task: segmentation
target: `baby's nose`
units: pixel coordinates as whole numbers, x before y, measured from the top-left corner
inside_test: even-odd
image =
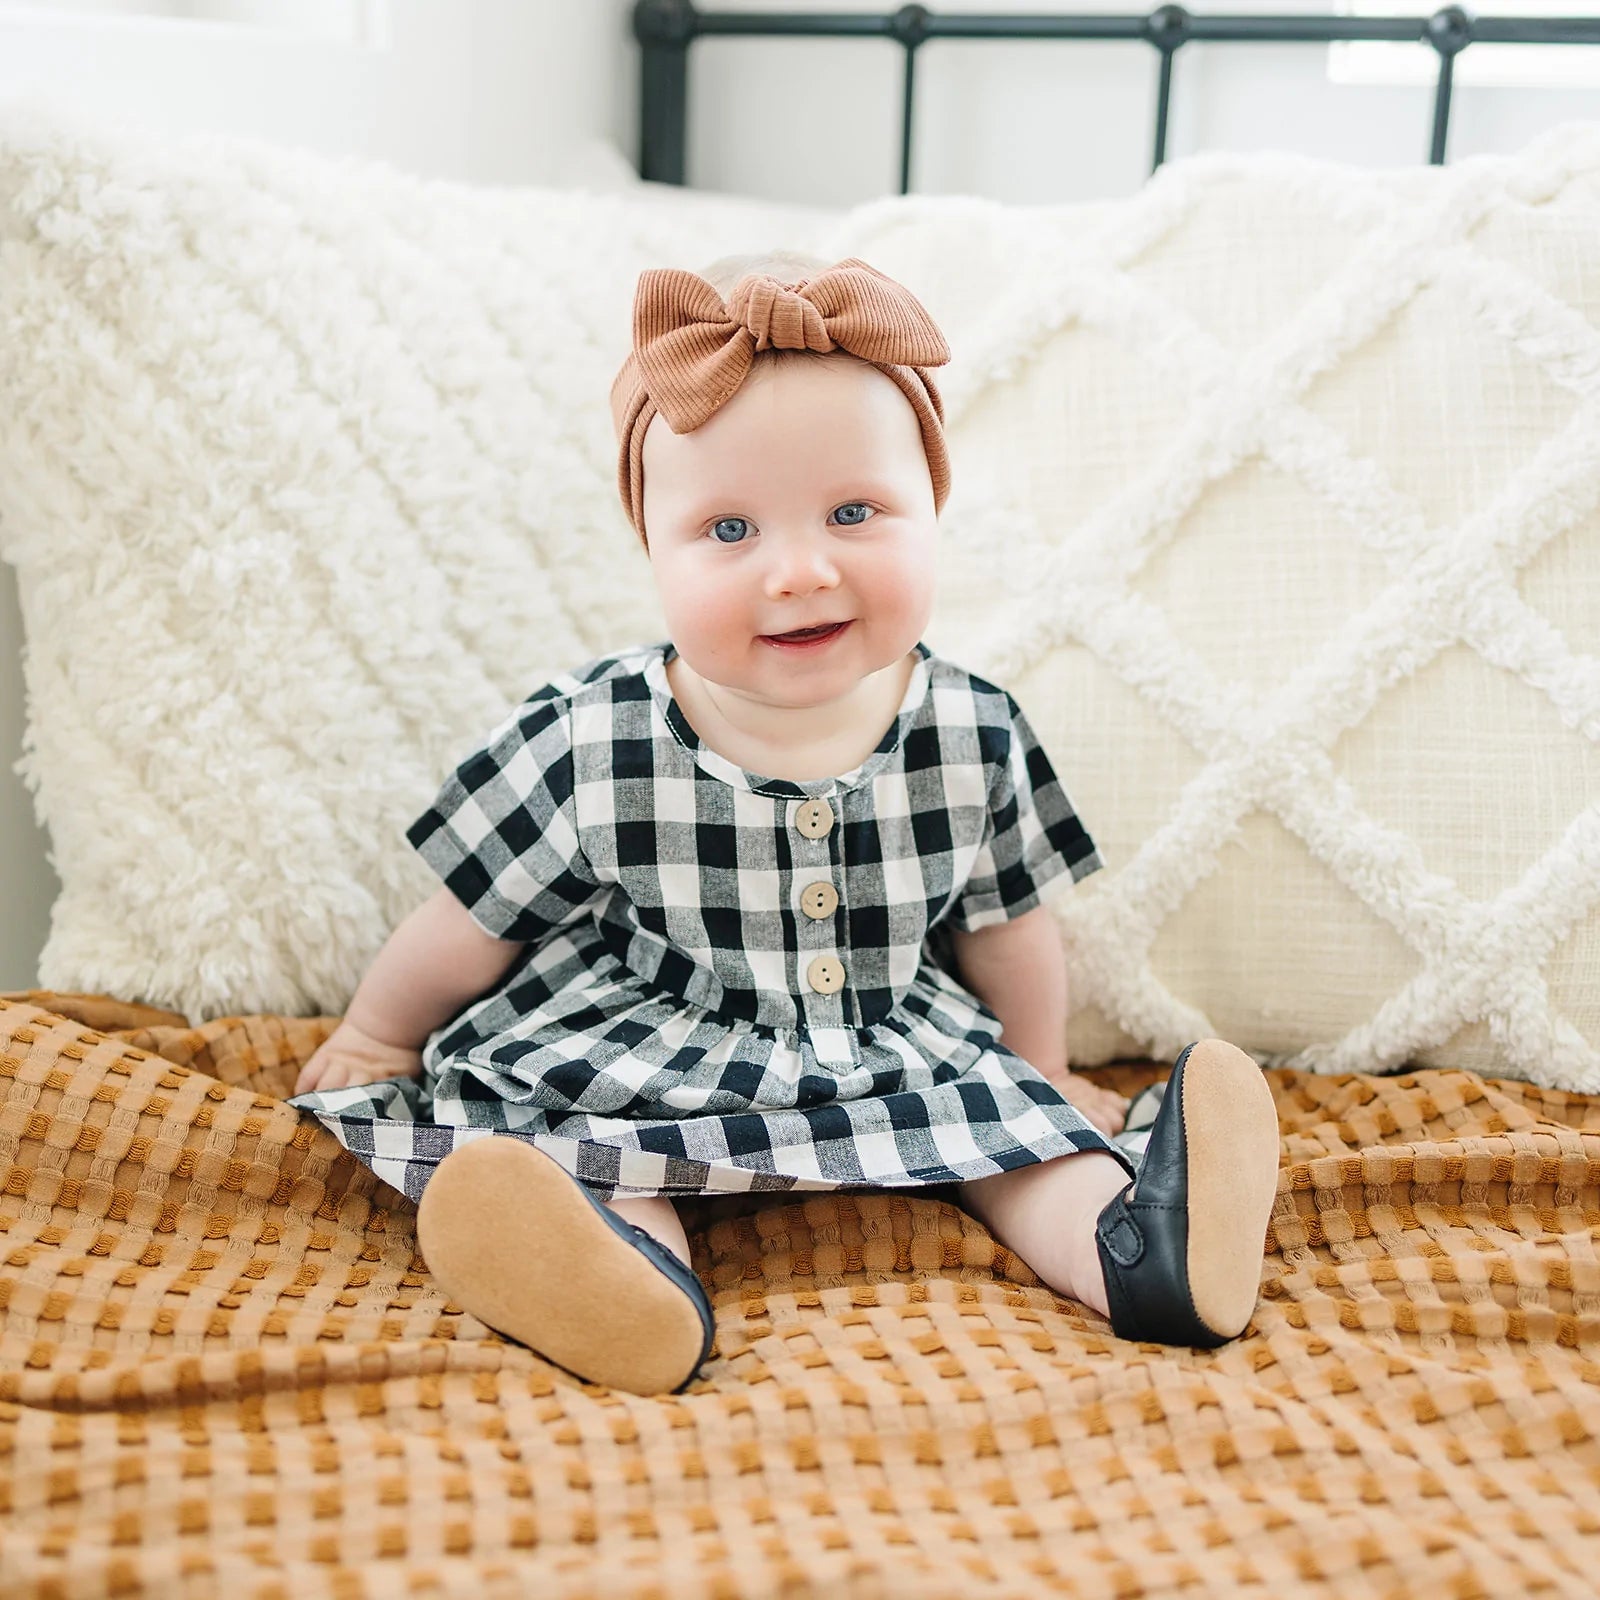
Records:
[[[839,577],[837,566],[822,541],[803,537],[772,541],[773,553],[768,564],[768,588],[773,594],[802,593],[837,584]]]

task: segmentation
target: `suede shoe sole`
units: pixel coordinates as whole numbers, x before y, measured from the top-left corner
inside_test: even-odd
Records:
[[[1096,1243],[1105,1280],[1112,1330],[1118,1337],[1211,1348],[1229,1341],[1246,1328],[1257,1304],[1266,1228],[1276,1196],[1279,1148],[1278,1120],[1271,1092],[1258,1065],[1238,1047],[1216,1038],[1191,1043],[1175,1064],[1135,1183],[1105,1206],[1096,1224]]]
[[[485,1323],[575,1375],[602,1386],[643,1395],[676,1392],[692,1380],[711,1347],[714,1329],[709,1300],[697,1277],[671,1250],[594,1199],[560,1164],[521,1139],[491,1135],[460,1146],[442,1161],[424,1188],[418,1210],[418,1242],[428,1267],[448,1296]]]

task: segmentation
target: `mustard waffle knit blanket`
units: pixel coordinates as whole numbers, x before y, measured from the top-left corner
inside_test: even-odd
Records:
[[[645,1399],[591,1388],[487,1330],[441,1296],[416,1251],[413,1207],[280,1098],[333,1021],[247,1015],[203,1024],[96,997],[33,993],[0,1001],[0,1593],[13,1597],[224,1595],[261,1600],[398,1596],[790,1597],[1187,1596],[1592,1596],[1600,1563],[1600,1100],[1451,1070],[1386,1077],[1269,1073],[1282,1120],[1282,1169],[1255,1320],[1242,1338],[1210,1353],[1116,1340],[1103,1318],[1048,1291],[977,1224],[938,1195],[859,1192],[697,1201],[690,1243],[717,1310],[717,1343],[700,1381],[682,1395]],[[1163,1074],[1153,1064],[1096,1073],[1126,1091]]]

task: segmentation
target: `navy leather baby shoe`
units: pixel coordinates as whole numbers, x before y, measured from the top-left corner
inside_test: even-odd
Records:
[[[418,1245],[431,1272],[450,1297],[480,1320],[587,1381],[640,1394],[681,1392],[711,1351],[715,1329],[711,1303],[699,1278],[672,1250],[595,1199],[566,1169],[523,1139],[493,1135],[459,1146],[442,1161],[424,1188],[418,1209]]]
[[[1120,1338],[1209,1348],[1228,1342],[1246,1328],[1257,1301],[1266,1228],[1276,1194],[1279,1150],[1278,1120],[1272,1094],[1257,1063],[1242,1050],[1220,1039],[1192,1042],[1177,1059],[1150,1133],[1136,1181],[1103,1208],[1096,1225],[1096,1244],[1104,1276],[1112,1331]]]

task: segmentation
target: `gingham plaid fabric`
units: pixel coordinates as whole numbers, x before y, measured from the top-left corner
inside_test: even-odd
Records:
[[[796,783],[747,773],[702,743],[676,703],[665,672],[674,647],[664,642],[599,658],[532,693],[449,777],[407,838],[488,933],[528,945],[505,978],[427,1040],[422,1081],[392,1080],[296,1097],[382,1178],[416,1198],[436,1164],[462,1141],[498,1133],[526,1137],[602,1196],[955,1183],[1088,1149],[1107,1149],[1134,1175],[1134,1165],[1030,1066],[999,1042],[999,1022],[942,964],[939,928],[977,929],[1027,912],[1060,873],[1080,879],[1102,863],[1016,700],[921,645],[895,721],[866,761],[841,777]]]

